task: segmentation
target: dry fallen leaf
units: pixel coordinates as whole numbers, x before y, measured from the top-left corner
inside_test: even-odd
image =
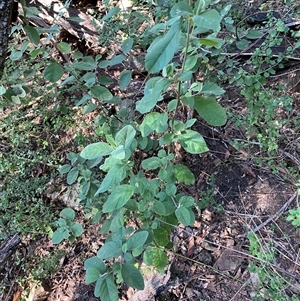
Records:
[[[251,168],[247,165],[245,164],[240,165],[242,166],[242,170],[248,175],[252,176],[253,178],[257,178],[256,174],[255,174]]]
[[[193,253],[194,255],[195,246],[194,242],[195,242],[194,238],[192,235],[188,240],[188,249],[186,253],[187,258],[188,257],[192,257]]]

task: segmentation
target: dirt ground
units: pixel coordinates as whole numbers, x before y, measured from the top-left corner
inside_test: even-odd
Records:
[[[188,300],[223,301],[250,300],[260,289],[256,272],[249,272],[250,260],[254,260],[249,251],[248,233],[255,233],[262,241],[261,249],[267,248],[267,242],[272,242],[276,257],[273,265],[268,266],[272,273],[286,278],[285,294],[291,298],[300,288],[300,264],[299,260],[300,232],[281,216],[289,209],[299,206],[293,178],[283,166],[300,167],[300,147],[291,154],[289,145],[281,145],[275,164],[279,171],[276,176],[266,164],[259,166],[255,158],[263,155],[256,145],[239,150],[234,147],[233,141],[237,139],[244,140],[245,130],[237,127],[230,120],[223,128],[213,128],[208,126],[199,118],[194,128],[204,136],[210,151],[201,155],[182,155],[181,159],[193,172],[196,178],[196,184],[191,187],[179,187],[184,191],[203,203],[203,209],[196,212],[196,223],[190,227],[176,226],[171,237],[174,247],[169,253],[169,265],[162,276],[154,272],[146,276],[146,289],[143,295],[123,285],[119,288],[119,300],[137,300],[178,301]],[[94,286],[85,284],[84,260],[96,254],[105,239],[99,233],[100,225],[86,225],[84,234],[72,244],[65,242],[55,247],[47,236],[40,236],[34,241],[23,240],[14,257],[9,261],[1,272],[2,280],[7,286],[6,295],[0,300],[7,301],[16,301],[20,299],[25,288],[31,295],[25,300],[36,301],[90,301],[99,300],[93,296]],[[26,281],[20,285],[14,280],[23,276],[22,266],[25,262],[34,264],[34,255],[45,257],[54,252],[61,252],[59,264],[52,275],[48,275],[40,285]],[[221,103],[226,109],[238,111],[244,109],[245,103],[229,87],[223,86],[226,91]],[[300,116],[300,92],[296,88],[293,92],[294,102],[294,114]],[[65,186],[65,178],[57,178],[56,187]],[[16,264],[15,257],[23,258],[22,264]],[[299,147],[300,136],[299,131],[295,138]],[[79,221],[84,222],[83,213]],[[137,86],[141,80],[137,77]],[[64,133],[67,138],[70,133]]]

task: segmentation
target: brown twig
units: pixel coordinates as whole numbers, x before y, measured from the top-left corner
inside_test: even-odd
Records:
[[[238,236],[239,237],[245,237],[249,234],[251,233],[255,233],[257,232],[268,224],[272,221],[288,208],[288,207],[296,197],[298,194],[297,190],[285,203],[275,214],[271,216],[265,221],[253,229],[243,234]]]

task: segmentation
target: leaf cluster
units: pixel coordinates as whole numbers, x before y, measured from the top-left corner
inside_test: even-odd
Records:
[[[78,154],[70,153],[67,157],[70,162],[60,167],[60,174],[67,174],[67,184],[72,185],[78,182],[80,186],[79,198],[84,209],[94,223],[102,221],[101,234],[106,235],[107,239],[96,255],[85,262],[87,283],[96,282],[94,294],[104,300],[118,300],[117,285],[122,281],[136,289],[144,289],[144,283],[140,267],[142,261],[162,272],[168,263],[166,251],[173,247],[170,238],[173,225],[181,224],[185,226],[194,225],[196,200],[192,196],[184,194],[178,189],[178,185],[193,185],[196,177],[189,168],[176,160],[176,148],[191,154],[199,154],[209,151],[203,136],[192,128],[197,119],[192,117],[184,120],[178,118],[178,113],[184,109],[195,110],[204,121],[213,126],[223,126],[227,120],[226,112],[216,99],[225,92],[215,81],[197,80],[198,71],[203,65],[208,63],[212,55],[220,52],[223,42],[218,36],[225,13],[221,14],[209,5],[209,1],[199,0],[195,2],[172,2],[166,15],[149,30],[149,36],[153,37],[144,60],[144,67],[148,75],[145,81],[143,96],[135,102],[134,115],[129,110],[120,110],[110,118],[105,118],[105,109],[110,105],[120,106],[123,100],[112,93],[109,86],[115,81],[107,75],[98,76],[99,72],[103,71],[112,66],[126,63],[131,51],[135,46],[136,39],[130,36],[125,38],[120,46],[120,53],[116,53],[109,58],[86,56],[78,51],[74,52],[66,42],[57,43],[58,50],[70,57],[69,62],[64,64],[53,58],[46,46],[40,43],[40,34],[47,34],[50,41],[59,31],[57,24],[53,24],[51,29],[37,29],[26,23],[24,30],[32,43],[24,42],[21,48],[12,52],[11,60],[17,61],[26,53],[33,60],[40,56],[44,56],[42,77],[47,82],[49,90],[72,91],[80,91],[82,96],[74,102],[76,106],[81,107],[84,114],[101,109],[104,113],[99,115],[97,132],[100,139],[88,145]],[[52,236],[53,243],[57,244],[68,238],[72,243],[84,230],[81,224],[75,221],[75,210],[66,207],[60,213],[60,218],[52,225],[56,228]],[[120,90],[126,91],[133,79],[132,70],[126,69],[119,75],[118,82]],[[5,99],[12,101],[28,95],[22,83],[19,94],[8,95],[8,91],[4,86],[0,91]],[[117,16],[119,10],[113,7],[102,21],[107,22]],[[24,3],[24,15],[38,12],[27,8]],[[131,219],[136,221],[135,229],[128,225]],[[171,99],[166,98],[170,93]]]

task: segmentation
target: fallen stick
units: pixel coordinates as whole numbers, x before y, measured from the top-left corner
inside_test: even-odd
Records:
[[[7,260],[17,249],[18,244],[21,242],[21,239],[18,234],[14,234],[13,236],[8,238],[4,241],[0,247],[0,269],[1,269]]]
[[[246,237],[247,235],[251,233],[255,233],[257,232],[268,224],[272,221],[275,220],[276,217],[287,209],[287,208],[292,202],[296,197],[298,195],[298,191],[296,191],[285,203],[275,214],[271,216],[265,221],[253,229],[243,234],[238,236],[239,237]]]

